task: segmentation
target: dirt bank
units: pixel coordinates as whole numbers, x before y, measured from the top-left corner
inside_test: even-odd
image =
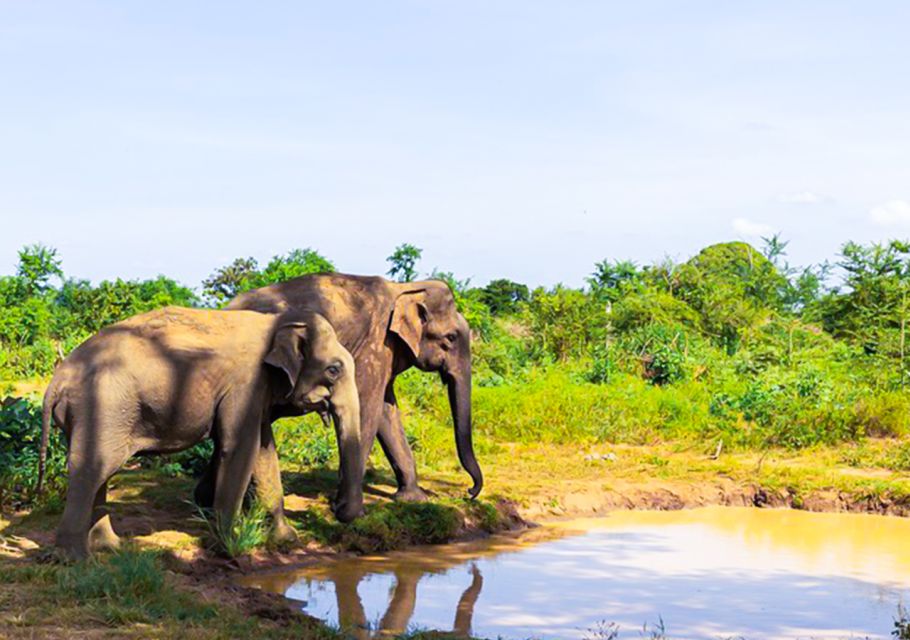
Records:
[[[594,481],[588,488],[575,486],[567,494],[535,499],[518,511],[525,521],[540,523],[555,519],[596,516],[623,509],[675,510],[713,505],[766,508],[789,508],[820,512],[842,512],[865,513],[905,517],[910,516],[910,497],[904,496],[893,497],[886,494],[866,494],[834,489],[821,489],[804,492],[792,487],[783,488],[769,487],[749,483],[743,484],[730,478],[717,478],[711,481],[692,483],[668,481],[653,481],[642,483],[614,482],[607,490]]]

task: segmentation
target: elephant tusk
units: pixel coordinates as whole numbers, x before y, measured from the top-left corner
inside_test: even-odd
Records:
[[[326,428],[330,428],[332,426],[330,420],[330,406],[328,400],[324,400],[321,409],[317,410],[322,421]]]

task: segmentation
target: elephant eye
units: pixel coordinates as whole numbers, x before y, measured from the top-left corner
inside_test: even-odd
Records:
[[[326,368],[326,372],[329,376],[333,378],[337,378],[341,373],[341,365],[333,364]]]

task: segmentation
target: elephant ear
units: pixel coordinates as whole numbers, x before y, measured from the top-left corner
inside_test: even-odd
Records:
[[[423,301],[425,294],[424,289],[412,292],[406,292],[399,296],[395,304],[389,329],[400,337],[409,348],[415,358],[419,357],[420,343],[428,316],[428,311]]]
[[[274,335],[270,349],[264,359],[264,363],[283,370],[287,375],[290,386],[288,397],[292,394],[303,365],[305,355],[305,349],[308,333],[308,325],[304,322],[289,322],[279,327]]]

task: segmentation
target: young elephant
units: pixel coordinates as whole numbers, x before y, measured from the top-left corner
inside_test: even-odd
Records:
[[[105,328],[73,351],[56,370],[44,399],[38,486],[40,492],[51,420],[63,429],[68,442],[68,486],[65,509],[57,533],[56,544],[74,557],[86,556],[91,546],[116,546],[118,541],[104,508],[108,479],[134,454],[169,453],[188,448],[212,434],[217,468],[216,515],[229,523],[240,508],[260,447],[274,445],[260,441],[273,417],[315,411],[333,415],[340,452],[340,485],[335,507],[338,519],[349,522],[362,511],[363,462],[360,447],[360,411],[352,356],[338,341],[330,324],[320,314],[299,311],[276,315],[247,311],[200,310],[171,307],[136,316]],[[262,497],[275,517],[275,534],[283,539],[293,537],[293,530],[283,519],[281,486]]]

